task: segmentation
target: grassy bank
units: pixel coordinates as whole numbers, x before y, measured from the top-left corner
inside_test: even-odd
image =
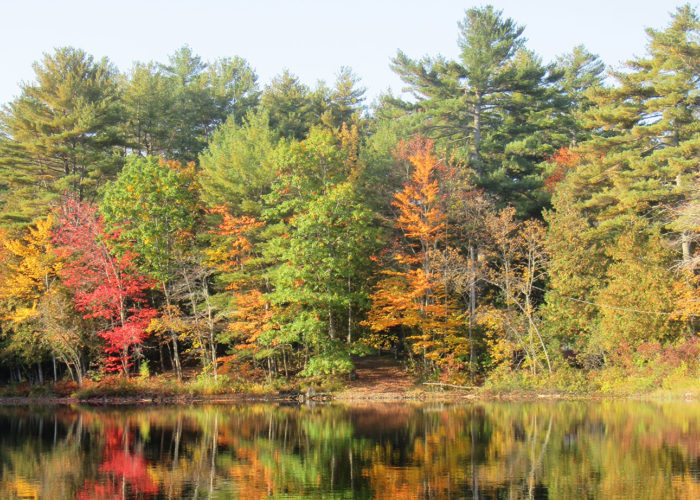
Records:
[[[676,376],[652,383],[647,379],[636,377],[617,379],[615,384],[609,384],[605,378],[598,379],[580,378],[567,379],[560,374],[544,377],[532,378],[519,373],[509,373],[488,379],[479,387],[432,384],[417,382],[399,389],[380,389],[375,381],[363,384],[334,379],[300,379],[296,380],[276,379],[260,382],[233,381],[225,375],[214,379],[208,376],[200,376],[184,381],[178,381],[169,376],[160,375],[143,378],[106,377],[98,382],[86,380],[81,388],[71,382],[40,385],[16,384],[0,388],[0,403],[19,404],[41,401],[55,403],[84,403],[187,404],[205,402],[330,400],[349,401],[444,401],[491,400],[585,399],[614,398],[671,399],[700,399],[700,380],[693,376]]]

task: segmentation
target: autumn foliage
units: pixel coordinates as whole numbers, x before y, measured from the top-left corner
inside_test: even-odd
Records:
[[[551,167],[549,174],[545,177],[544,182],[545,189],[552,194],[555,190],[557,185],[563,181],[567,173],[575,168],[579,163],[581,159],[581,155],[570,148],[561,147],[548,161]]]
[[[393,205],[399,211],[394,225],[400,232],[400,241],[394,253],[395,269],[383,270],[383,276],[371,297],[372,305],[366,323],[374,332],[407,331],[414,352],[422,355],[437,366],[460,367],[459,358],[466,353],[466,341],[459,334],[460,323],[457,319],[458,311],[456,305],[449,297],[434,265],[435,254],[444,248],[448,234],[447,216],[435,174],[440,162],[434,157],[432,142],[418,139],[413,144],[403,146],[401,150],[409,150],[408,159],[413,168],[411,181],[404,186],[403,190],[395,195]]]
[[[83,313],[83,318],[98,320],[101,327],[99,334],[106,342],[105,351],[107,355],[106,366],[109,371],[121,371],[127,375],[131,364],[132,347],[140,345],[147,336],[146,327],[157,312],[146,303],[146,291],[152,287],[152,281],[137,270],[134,261],[134,254],[127,250],[118,256],[108,245],[119,236],[117,232],[107,232],[104,222],[95,205],[68,198],[56,213],[56,228],[54,238],[58,253],[67,263],[61,270],[64,286],[71,291],[76,309]]]

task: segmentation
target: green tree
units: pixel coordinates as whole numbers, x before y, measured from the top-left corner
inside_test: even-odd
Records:
[[[118,147],[124,144],[118,126],[124,115],[119,93],[116,70],[106,58],[98,61],[81,50],[69,47],[64,47],[44,56],[43,60],[34,64],[35,82],[23,86],[21,95],[5,107],[2,117],[3,138],[0,144],[0,165],[4,184],[11,190],[5,200],[4,218],[27,223],[32,216],[45,213],[47,203],[64,191],[70,191],[81,197],[94,195],[98,186],[117,172],[123,162]]]
[[[296,76],[285,70],[282,74],[274,78],[262,93],[261,104],[265,110],[269,113],[270,125],[282,137],[299,140],[303,140],[313,123],[313,103],[310,90],[306,85],[302,84]]]
[[[258,99],[257,76],[243,58],[222,59],[210,64],[205,63],[188,46],[184,46],[170,56],[168,64],[160,65],[161,70],[170,81],[174,89],[169,127],[170,131],[167,144],[168,157],[184,162],[196,161],[198,156],[205,148],[210,135],[231,115],[240,123],[250,109],[256,105]]]
[[[236,212],[259,212],[262,195],[267,193],[277,172],[272,160],[272,154],[276,148],[277,139],[270,127],[267,112],[248,113],[243,125],[239,125],[234,117],[230,117],[212,136],[209,146],[200,156],[201,174],[199,180],[202,192],[202,199],[211,206],[227,204],[235,208]]]
[[[197,201],[186,175],[177,171],[178,164],[167,164],[153,157],[144,158],[132,156],[116,180],[106,186],[100,208],[108,224],[118,230],[121,240],[129,242],[129,246],[137,255],[137,262],[141,270],[159,281],[166,301],[165,316],[172,316],[172,290],[183,256],[188,250],[188,244],[197,213]],[[177,336],[175,330],[170,327],[174,364],[179,378],[181,373]]]
[[[593,104],[585,114],[586,126],[598,133],[580,146],[581,161],[555,189],[553,211],[548,215],[552,253],[551,282],[547,311],[561,334],[576,333],[582,337],[577,343],[601,358],[614,351],[621,333],[632,347],[645,340],[666,343],[683,340],[692,330],[671,315],[678,288],[684,287],[685,276],[668,274],[674,262],[691,258],[694,252],[691,235],[687,226],[674,224],[679,208],[692,200],[699,165],[700,127],[698,120],[698,69],[700,65],[700,22],[694,10],[686,5],[676,11],[668,28],[662,31],[647,29],[650,41],[647,55],[628,62],[625,70],[612,73],[618,84],[609,88],[595,87],[585,95]]]
[[[348,133],[336,136],[326,128],[314,127],[303,142],[282,142],[275,153],[275,163],[278,173],[270,193],[264,197],[265,207],[262,214],[268,226],[262,246],[271,288],[268,298],[274,306],[273,322],[276,326],[276,342],[302,342],[312,357],[307,367],[310,372],[342,372],[349,367],[346,347],[341,339],[358,338],[353,332],[366,306],[367,278],[372,267],[368,258],[377,242],[375,216],[354,187],[363,170],[357,159],[356,137]]]
[[[237,56],[231,58],[223,58],[209,64],[204,74],[205,82],[213,92],[218,118],[227,117],[234,120],[237,124],[241,125],[249,112],[257,107],[260,96],[256,74],[245,59]]]
[[[542,172],[538,166],[547,156],[566,143],[566,139],[559,129],[558,119],[565,109],[562,97],[555,84],[560,75],[549,66],[544,66],[536,56],[525,48],[522,28],[511,19],[502,17],[501,12],[489,7],[469,9],[460,25],[459,44],[461,52],[459,61],[450,61],[441,57],[412,60],[400,50],[393,62],[393,68],[407,84],[417,101],[416,105],[407,109],[423,116],[425,133],[439,140],[438,144],[455,151],[475,171],[477,183],[499,197],[501,201],[516,204],[520,212],[537,214],[546,201],[546,193],[542,192]]]
[[[342,67],[339,72],[333,89],[329,93],[325,107],[321,115],[321,122],[329,127],[340,130],[344,124],[349,127],[354,124],[358,124],[363,107],[365,88],[359,86],[360,80],[358,76],[354,74],[349,67]]]
[[[145,155],[169,154],[169,139],[172,132],[173,110],[175,95],[175,86],[172,79],[167,78],[161,69],[153,63],[146,64],[136,63],[128,76],[123,80],[123,99],[126,110],[125,134],[131,148]]]
[[[275,258],[281,264],[270,273],[276,290],[270,295],[270,300],[284,310],[284,322],[279,326],[282,337],[287,332],[302,332],[300,340],[314,349],[315,354],[307,368],[308,373],[342,373],[350,368],[347,346],[356,338],[357,323],[368,306],[368,283],[373,267],[370,257],[377,249],[378,235],[374,214],[360,200],[349,181],[328,187],[325,192],[311,201],[305,210],[294,216],[288,224],[288,236],[273,241]]]
[[[563,74],[558,84],[568,101],[567,105],[571,113],[567,113],[562,119],[563,123],[561,124],[573,145],[588,138],[591,134],[586,132],[581,121],[581,114],[590,109],[593,104],[587,94],[588,90],[603,86],[603,82],[605,66],[597,56],[587,51],[583,45],[575,46],[571,52],[557,58],[556,69]]]

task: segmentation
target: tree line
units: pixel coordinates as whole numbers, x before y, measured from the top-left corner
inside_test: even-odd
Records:
[[[664,30],[647,29],[648,52],[613,71],[582,46],[548,64],[527,47],[523,27],[490,6],[468,10],[459,25],[459,58],[412,57],[399,50],[391,65],[406,84],[407,94],[385,94],[368,107],[358,76],[343,67],[331,87],[321,81],[312,89],[286,70],[262,88],[252,67],[240,56],[205,62],[185,46],[163,63],[137,63],[126,73],[75,48],[61,47],[34,64],[35,77],[0,114],[0,259],[1,357],[7,379],[66,375],[81,383],[85,376],[101,372],[173,371],[179,379],[187,365],[213,377],[248,366],[273,377],[340,375],[351,372],[353,356],[386,350],[403,357],[426,376],[456,382],[500,380],[532,386],[543,383],[608,387],[632,374],[651,386],[669,377],[690,376],[698,370],[698,164],[700,145],[700,19],[689,5],[679,7]]]

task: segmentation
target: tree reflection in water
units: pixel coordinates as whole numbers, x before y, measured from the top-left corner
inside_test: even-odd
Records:
[[[333,405],[306,407],[266,405],[95,409],[97,408],[0,408],[0,497],[5,498],[89,499],[270,498],[486,499],[507,498],[700,498],[700,404],[695,402],[650,403],[606,401],[553,403],[505,403],[461,405],[374,404],[347,406]]]

